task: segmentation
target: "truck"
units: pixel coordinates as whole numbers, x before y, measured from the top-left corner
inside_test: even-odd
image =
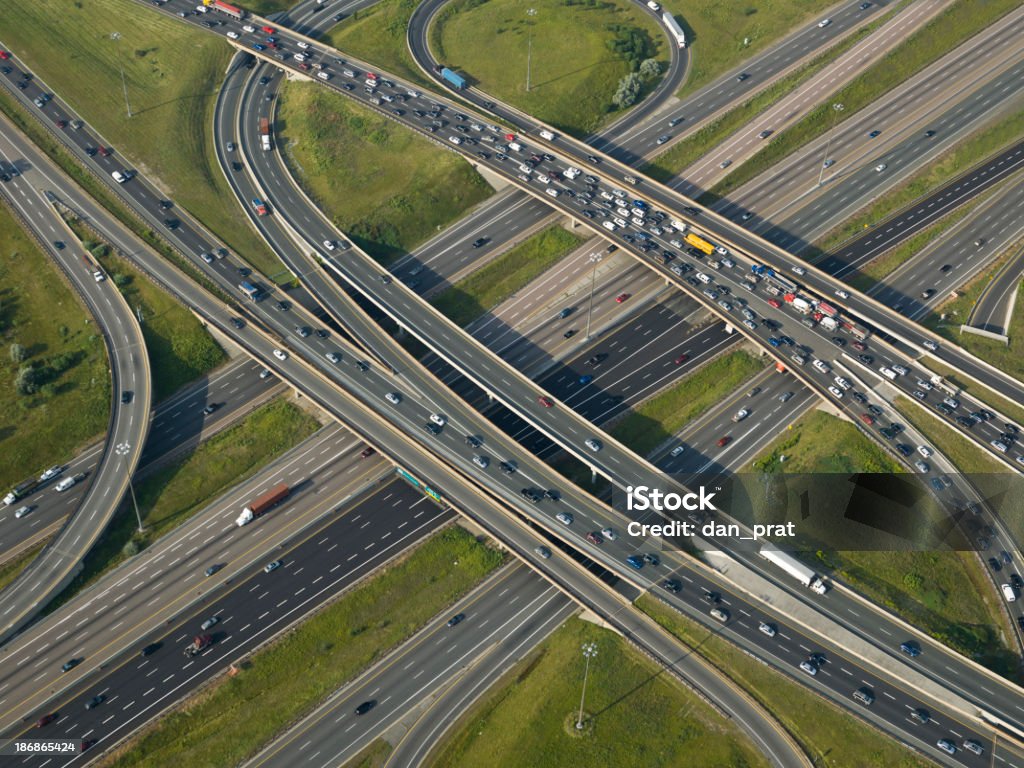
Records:
[[[285,499],[291,493],[288,485],[280,483],[245,506],[236,521],[237,527],[242,527],[261,515]]]
[[[662,15],[662,19],[668,30],[671,36],[676,42],[680,49],[684,48],[686,44],[685,36],[684,32],[676,20],[673,14],[666,10]]]
[[[242,281],[237,288],[252,301],[258,301],[261,291],[258,287],[246,281]]]
[[[838,310],[827,303],[819,300],[817,304],[817,311],[821,312],[823,315],[834,318],[838,316]]]
[[[680,233],[685,233],[687,229],[687,225],[683,222],[673,217],[670,221],[671,227],[675,230]]]
[[[262,149],[266,151],[272,150],[271,141],[271,134],[269,117],[261,117],[259,120],[259,131]]]
[[[760,555],[780,568],[805,586],[821,596],[827,592],[828,587],[820,577],[811,569],[791,556],[770,545],[764,545],[760,551]]]
[[[710,243],[691,231],[690,233],[686,234],[684,240],[690,245],[696,248],[702,252],[709,255],[715,251],[714,246]]]
[[[39,481],[33,478],[22,482],[17,485],[4,496],[3,501],[4,505],[10,505],[24,498],[30,494],[40,485]]]
[[[184,655],[188,657],[193,657],[197,655],[202,651],[212,645],[212,637],[209,635],[196,635],[191,644],[185,648]]]
[[[445,66],[441,71],[441,77],[445,80],[457,90],[463,90],[466,86],[466,82],[464,78],[455,72]]]
[[[203,0],[203,5],[223,13],[235,19],[240,20],[246,18],[246,12],[243,10],[220,0]]]
[[[805,297],[789,294],[791,295],[787,295],[787,301],[792,305],[795,310],[801,314],[808,314],[812,307],[811,303]],[[789,296],[793,296],[790,301]]]
[[[822,315],[819,319],[821,327],[830,332],[834,332],[838,329],[839,325],[838,321],[833,317],[826,315]]]

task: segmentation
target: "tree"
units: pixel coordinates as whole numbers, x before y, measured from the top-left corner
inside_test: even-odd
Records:
[[[25,349],[19,343],[11,343],[9,351],[11,361],[15,363],[20,363],[24,361],[27,354]]]
[[[625,108],[635,103],[640,93],[642,84],[640,76],[636,73],[629,73],[620,80],[615,93],[612,98],[613,103],[621,109]]]
[[[30,395],[36,393],[39,387],[39,373],[32,365],[26,365],[21,367],[16,378],[15,384],[17,392],[22,395]]]
[[[651,80],[658,77],[661,73],[661,65],[656,59],[648,58],[642,61],[639,67],[638,74],[645,80]]]

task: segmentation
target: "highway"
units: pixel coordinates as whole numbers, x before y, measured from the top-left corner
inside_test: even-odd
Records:
[[[19,174],[0,187],[12,211],[38,240],[42,250],[56,262],[94,320],[105,344],[110,367],[111,413],[104,447],[92,474],[61,472],[46,483],[52,494],[80,485],[82,489],[74,492],[78,505],[53,539],[0,595],[0,641],[8,638],[35,617],[39,611],[75,577],[81,568],[81,561],[109,523],[128,490],[128,484],[139,462],[149,428],[152,391],[148,356],[142,330],[130,307],[93,259],[85,257],[75,238],[43,191],[49,185],[32,165],[19,164]],[[5,117],[0,119],[5,132],[0,134],[0,157],[9,162],[22,158],[13,139],[13,125]],[[70,242],[70,248],[56,248],[54,241]],[[14,502],[12,511],[26,505],[23,500]]]
[[[149,472],[174,457],[192,449],[202,440],[227,427],[282,388],[274,378],[262,379],[257,375],[262,367],[249,360],[238,360],[226,365],[157,405],[150,423],[150,428],[135,475],[136,482]],[[14,505],[0,509],[0,560],[5,560],[58,529],[62,521],[76,509],[83,496],[84,483],[58,495],[48,485]],[[64,474],[94,476],[104,451],[105,441],[91,446],[65,463]],[[209,401],[221,405],[210,416],[204,416],[201,412]],[[28,505],[32,511],[20,520],[13,513],[21,505]]]

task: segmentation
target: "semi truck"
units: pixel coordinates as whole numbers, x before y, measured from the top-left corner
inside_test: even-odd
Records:
[[[445,66],[441,71],[441,77],[456,89],[460,90],[466,88],[466,82],[464,78]]]
[[[4,496],[3,501],[4,505],[10,505],[24,498],[33,492],[41,483],[35,479],[28,479],[17,485]]]
[[[662,19],[668,30],[671,36],[676,42],[679,48],[684,48],[686,44],[684,32],[671,12],[665,11],[662,15]]]
[[[272,150],[271,142],[270,119],[266,117],[261,117],[259,120],[259,131],[262,149],[266,151]]]
[[[780,568],[803,585],[821,596],[827,592],[828,587],[824,582],[814,571],[791,556],[770,545],[764,545],[760,551],[760,555]]]
[[[260,288],[246,281],[242,281],[237,288],[252,301],[258,301],[261,293]]]
[[[291,493],[288,485],[282,483],[275,486],[245,506],[236,521],[237,527],[242,527],[263,514],[286,498]]]
[[[220,0],[203,0],[204,6],[216,10],[236,19],[240,20],[246,18],[246,12],[243,10]]]
[[[188,657],[194,657],[212,644],[212,637],[209,635],[196,635],[191,644],[185,648],[184,655]]]
[[[692,232],[686,234],[684,239],[686,243],[696,248],[702,252],[709,255],[714,252],[714,246],[709,242]]]

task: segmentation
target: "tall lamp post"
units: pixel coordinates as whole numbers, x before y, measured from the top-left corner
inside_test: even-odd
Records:
[[[528,21],[528,49],[527,66],[526,87],[526,91],[529,92],[531,87],[531,74],[532,52],[532,22]],[[531,8],[527,10],[527,15],[531,17],[536,16],[536,9]]]
[[[592,275],[592,279],[588,307],[587,326],[585,339],[589,341],[591,333],[591,323],[597,266],[602,258],[601,254],[596,253],[589,255],[589,261],[593,264]]]
[[[129,475],[128,480],[129,489],[134,509],[137,519],[138,532],[142,533],[144,528],[134,492],[131,475]],[[115,453],[122,458],[126,456],[130,453],[131,447],[128,443],[121,442],[115,446]]]
[[[829,156],[830,146],[837,118],[838,113],[844,110],[844,105],[840,103],[834,103],[832,106],[832,122],[829,131],[826,147],[825,157],[822,163],[819,174],[818,186],[821,186],[824,172]]]
[[[118,32],[113,32],[109,37],[117,43],[117,54],[119,66],[123,89],[123,93],[125,101],[127,116],[130,120],[132,116],[128,95],[126,81],[120,49],[119,42],[121,38],[121,34]]]
[[[589,670],[589,663],[591,659],[597,655],[597,645],[592,642],[583,643],[582,652],[586,662],[579,714],[576,729],[583,730],[583,711],[586,686]]]

